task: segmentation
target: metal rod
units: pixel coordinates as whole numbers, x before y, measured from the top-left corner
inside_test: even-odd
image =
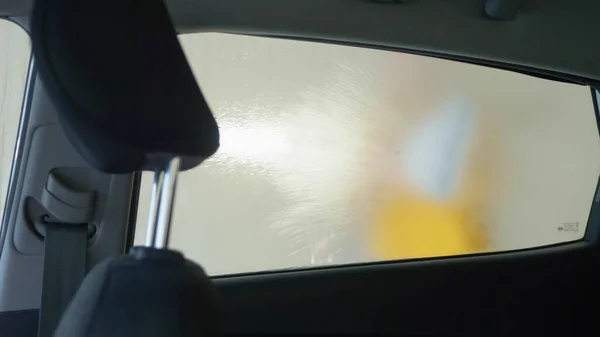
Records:
[[[154,179],[152,187],[147,226],[147,229],[145,245],[148,247],[153,247],[156,237],[157,224],[158,216],[158,211],[160,199],[160,195],[164,178],[164,171],[157,171],[154,175]]]
[[[167,168],[164,174],[163,182],[160,191],[160,196],[158,204],[158,210],[156,226],[156,232],[153,247],[163,249],[168,247],[171,221],[172,212],[178,174],[180,167],[180,157],[175,157],[170,160]]]

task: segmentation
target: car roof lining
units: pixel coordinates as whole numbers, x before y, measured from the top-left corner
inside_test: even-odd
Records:
[[[593,85],[600,80],[600,45],[594,42],[594,36],[600,35],[600,26],[597,13],[600,13],[600,2],[592,0],[550,0],[538,1],[535,8],[520,12],[515,20],[503,21],[488,19],[483,13],[484,0],[413,0],[395,4],[385,4],[362,0],[314,0],[292,1],[268,0],[165,0],[179,33],[217,32],[265,36],[329,42],[411,52],[459,60],[478,60],[483,64],[504,68],[506,64],[524,69],[537,69],[549,77]],[[0,16],[28,14],[31,0],[0,0]]]

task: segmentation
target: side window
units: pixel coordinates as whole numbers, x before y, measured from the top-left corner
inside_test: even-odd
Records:
[[[27,33],[15,23],[0,19],[0,214],[2,214],[6,200],[6,194],[9,182],[21,111],[22,102],[26,84],[26,79],[30,56],[30,40]]]
[[[201,166],[180,176],[176,200],[171,246],[203,264],[212,275],[313,266],[515,250],[578,240],[583,237],[600,172],[600,149],[598,132],[592,98],[588,87],[550,81],[506,71],[421,56],[327,44],[221,34],[203,33],[180,37],[201,86],[220,125],[222,138],[219,152]],[[144,242],[147,205],[141,205],[136,243]],[[152,177],[146,174],[143,181],[141,202],[148,201]]]

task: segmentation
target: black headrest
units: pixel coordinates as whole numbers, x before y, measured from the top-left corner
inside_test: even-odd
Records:
[[[36,0],[32,17],[32,41],[36,65],[42,80],[47,89],[68,137],[83,157],[94,167],[107,173],[128,173],[138,170],[154,170],[165,167],[167,160],[174,156],[180,156],[182,160],[181,169],[185,170],[194,167],[216,152],[219,145],[219,135],[216,122],[198,86],[178,40],[163,0]]]

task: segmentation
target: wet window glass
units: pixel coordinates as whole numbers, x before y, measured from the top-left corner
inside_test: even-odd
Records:
[[[583,237],[600,172],[600,150],[600,144],[590,88],[546,80],[511,72],[422,56],[353,47],[266,38],[204,33],[181,36],[181,41],[201,87],[219,123],[222,137],[219,152],[198,168],[181,174],[177,192],[171,246],[202,264],[213,275],[291,268],[515,250],[577,240]],[[152,177],[144,174],[136,240],[142,244]]]
[[[30,49],[30,39],[27,33],[21,27],[14,23],[0,18],[0,213],[1,215],[5,205],[7,191],[10,180],[10,176],[21,113],[21,107],[25,90],[27,72],[29,63]]]

